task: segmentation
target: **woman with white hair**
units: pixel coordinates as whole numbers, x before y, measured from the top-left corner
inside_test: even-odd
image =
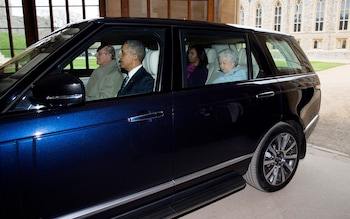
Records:
[[[248,79],[246,71],[238,65],[238,58],[237,54],[233,51],[229,49],[225,49],[218,54],[219,59],[220,69],[222,72],[219,77],[212,82],[213,84],[230,82],[235,81],[247,80]]]

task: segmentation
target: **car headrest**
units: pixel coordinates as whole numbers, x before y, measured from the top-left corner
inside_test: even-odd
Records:
[[[152,77],[156,78],[158,70],[159,56],[159,50],[150,50],[146,52],[145,57],[142,63],[144,68],[152,75]]]
[[[208,59],[208,63],[212,63],[216,61],[217,61],[217,56],[216,51],[212,48],[206,48],[205,51],[207,55]]]
[[[247,59],[246,50],[245,48],[241,48],[238,53],[238,65],[248,66],[247,65]]]
[[[115,60],[117,64],[118,69],[121,73],[121,70],[119,60],[119,54],[121,51],[121,49],[117,48],[119,49],[115,49]]]
[[[248,64],[246,50],[245,48],[241,48],[239,51],[238,55],[239,61],[238,60],[239,65],[243,65],[247,66]],[[258,64],[257,63],[257,62],[253,54],[252,55],[252,64],[253,66]]]

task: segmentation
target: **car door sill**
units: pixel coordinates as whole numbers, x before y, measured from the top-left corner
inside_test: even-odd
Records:
[[[242,176],[235,172],[231,172],[222,176],[208,181],[180,192],[171,197],[167,197],[163,199],[158,201],[142,207],[133,211],[113,218],[113,219],[130,218],[146,219],[147,218],[177,218],[190,212],[200,208],[213,202],[245,188],[246,183]],[[163,203],[169,203],[169,199],[177,200],[173,204],[169,205]]]

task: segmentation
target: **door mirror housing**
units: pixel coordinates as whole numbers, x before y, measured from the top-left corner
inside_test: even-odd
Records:
[[[32,89],[33,97],[32,95],[31,101],[33,104],[37,104],[44,105],[50,107],[61,107],[75,105],[85,102],[85,91],[83,82],[78,78],[70,74],[66,73],[62,73],[60,74],[55,74],[46,76],[37,82],[33,84]]]

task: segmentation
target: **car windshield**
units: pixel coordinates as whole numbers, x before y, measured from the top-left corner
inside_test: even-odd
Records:
[[[16,56],[11,59],[0,67],[0,94],[4,92],[23,77],[28,72],[33,68],[52,52],[53,52],[68,40],[78,33],[81,29],[74,27],[68,27],[56,31],[36,43],[32,45],[22,52]]]

